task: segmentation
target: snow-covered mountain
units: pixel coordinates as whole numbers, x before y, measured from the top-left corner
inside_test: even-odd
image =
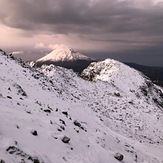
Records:
[[[32,68],[2,51],[0,53],[0,70],[1,68],[0,78],[0,162],[4,163],[32,163],[94,163],[118,163],[120,159],[125,163],[163,163],[163,154],[163,94],[159,87],[154,85],[151,81],[135,70],[117,61],[108,59],[101,62],[93,63],[86,69],[82,73],[80,77],[71,70],[51,65],[38,68]]]
[[[42,62],[49,61],[58,62],[69,61],[84,60],[92,60],[92,58],[86,56],[82,54],[81,54],[73,49],[67,48],[56,48],[56,49],[52,51],[52,52],[41,58],[36,61],[38,62]]]
[[[59,47],[55,49],[50,53],[41,58],[36,61],[35,66],[38,67],[42,66],[43,64],[47,65],[54,64],[54,65],[63,67],[67,68],[72,69],[77,72],[80,72],[88,66],[91,62],[95,61],[95,59],[89,57],[82,54],[81,54],[73,49],[66,47]]]

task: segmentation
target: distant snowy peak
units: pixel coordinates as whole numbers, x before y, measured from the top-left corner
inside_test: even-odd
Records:
[[[43,62],[47,61],[60,62],[69,61],[84,60],[89,60],[89,61],[93,60],[93,59],[82,54],[81,54],[73,49],[69,48],[58,48],[54,50],[50,53],[36,61],[39,62]]]
[[[58,47],[53,50],[53,51],[42,58],[41,58],[35,62],[34,66],[39,67],[41,67],[43,65],[49,65],[54,64],[52,65],[63,67],[69,69],[71,69],[78,73],[81,73],[90,63],[95,61],[95,59],[93,59],[78,52],[72,49],[65,47]]]

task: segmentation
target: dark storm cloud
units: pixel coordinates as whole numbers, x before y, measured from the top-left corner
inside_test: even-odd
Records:
[[[77,35],[81,38],[86,40],[84,41],[90,40],[95,42],[99,42],[99,44],[108,43],[108,45],[113,44],[114,49],[118,44],[117,49],[123,46],[123,53],[129,53],[128,49],[129,50],[140,50],[145,49],[144,53],[148,53],[148,50],[155,49],[163,50],[162,48],[163,38],[163,3],[159,3],[156,5],[152,5],[151,0],[13,0],[0,0],[1,11],[0,12],[0,22],[5,25],[14,28],[18,28],[30,33],[30,36],[39,34],[37,33],[50,34],[65,34],[63,35],[73,34]],[[104,50],[106,51],[110,49],[109,48]],[[163,55],[161,52],[161,56]]]
[[[132,32],[137,31],[141,32],[158,34],[163,32],[163,7],[161,6],[157,7],[157,6],[150,7],[150,9],[147,8],[143,9],[139,8],[129,1],[105,0],[97,0],[93,1],[87,0],[36,0],[14,0],[4,0],[6,1],[1,0],[0,5],[1,7],[2,5],[0,17],[2,22],[7,25],[15,28],[19,28],[27,30],[50,30],[51,32],[62,33],[75,33],[99,32],[115,32],[113,33],[121,32]]]
[[[144,47],[139,49],[131,50],[126,50],[119,52],[95,52],[93,53],[89,52],[85,52],[88,56],[93,57],[98,59],[103,60],[107,58],[111,58],[123,62],[137,63],[143,65],[154,66],[159,67],[163,67],[163,47],[161,46],[155,46],[151,47]]]

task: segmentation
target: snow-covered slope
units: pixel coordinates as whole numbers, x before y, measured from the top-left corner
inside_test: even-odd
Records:
[[[163,159],[163,141],[162,137],[163,133],[163,113],[161,104],[163,96],[160,90],[147,79],[143,77],[140,73],[116,61],[112,61],[112,68],[109,67],[110,61],[98,62],[99,66],[95,68],[95,63],[81,74],[87,80],[90,73],[95,72],[91,78],[92,82],[83,79],[70,70],[52,65],[48,66],[43,66],[37,70],[30,68],[22,62],[17,60],[13,60],[13,56],[7,56],[4,52],[0,52],[0,70],[1,68],[0,78],[0,161],[8,163],[20,163],[24,162],[29,163],[66,163],[116,163],[120,162],[114,157],[118,153],[122,154],[124,157],[122,162],[127,163],[162,163]],[[105,67],[101,67],[104,63]],[[105,73],[107,72],[110,77]]]
[[[94,62],[92,63],[83,71],[81,76],[82,76],[87,79],[92,81],[96,81],[99,80],[111,83],[115,83],[113,84],[115,85],[124,92],[127,93],[131,94],[131,93],[133,89],[135,90],[139,89],[140,86],[143,86],[145,80],[151,83],[152,84],[150,80],[141,73],[134,69],[133,69],[126,65],[118,61],[111,59],[107,59],[104,61],[98,62]]]
[[[75,50],[69,48],[65,48],[59,47],[61,48],[57,48],[50,53],[36,61],[37,62],[43,62],[47,61],[60,62],[69,61],[84,60],[92,60],[92,59],[82,54],[79,54],[81,53],[75,51]]]
[[[125,91],[125,93],[130,93],[130,90],[134,89],[138,89],[139,86],[143,84],[144,80],[144,77],[137,71],[128,67],[128,66],[121,63],[112,59],[106,59],[105,61],[99,62],[93,62],[88,68],[83,71],[82,75],[86,77],[87,76],[89,80],[97,81],[98,80],[110,82],[112,82],[117,86],[123,91]]]

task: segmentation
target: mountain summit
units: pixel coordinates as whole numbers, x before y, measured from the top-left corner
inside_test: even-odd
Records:
[[[95,61],[95,59],[89,57],[82,54],[81,54],[73,49],[66,47],[58,47],[50,53],[43,57],[37,60],[35,64],[36,67],[41,67],[43,65],[48,65],[52,64],[58,66],[64,67],[69,69],[73,69],[75,72],[79,72],[79,73],[83,71],[91,62]]]
[[[37,62],[43,62],[47,61],[60,62],[69,61],[84,60],[93,60],[93,59],[82,54],[81,54],[73,49],[69,48],[64,48],[60,47],[62,48],[58,48],[54,50],[45,56],[37,60]]]

